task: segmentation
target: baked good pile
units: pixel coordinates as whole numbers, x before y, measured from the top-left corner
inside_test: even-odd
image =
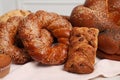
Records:
[[[94,71],[94,67],[96,55],[100,58],[105,58],[115,60],[120,60],[120,13],[119,15],[120,9],[120,0],[86,0],[85,4],[84,5],[80,5],[74,8],[69,17],[62,16],[56,13],[49,12],[42,10],[35,12],[34,13],[26,10],[17,10],[11,11],[5,14],[0,17],[0,54],[4,54],[10,56],[12,60],[13,63],[18,64],[24,64],[33,60],[34,60],[42,64],[49,65],[56,65],[65,64],[64,66],[64,70],[67,71],[75,73],[83,73],[81,74],[91,73]]]
[[[74,26],[91,27],[99,29],[98,44],[97,56],[100,58],[105,58],[113,60],[120,60],[120,45],[119,47],[120,43],[120,13],[119,15],[120,9],[120,0],[86,0],[85,4],[84,5],[80,5],[74,8],[71,14],[70,19],[70,20],[73,25]]]

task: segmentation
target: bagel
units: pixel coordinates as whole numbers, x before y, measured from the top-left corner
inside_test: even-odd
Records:
[[[40,10],[35,13],[32,13],[27,16],[23,21],[19,30],[19,35],[22,41],[25,48],[34,60],[39,62],[43,64],[52,65],[56,65],[61,64],[65,62],[67,57],[67,53],[69,41],[70,32],[72,28],[71,24],[65,19],[57,14],[55,13],[51,13],[44,11]],[[56,39],[57,39],[57,42],[56,42],[53,40]]]
[[[23,64],[31,60],[30,56],[27,54],[26,50],[20,48],[15,45],[14,44],[15,40],[15,36],[17,32],[19,25],[22,19],[21,17],[12,17],[8,19],[7,22],[3,23],[5,22],[0,22],[0,53],[6,54],[10,56],[11,57],[13,62],[17,64]]]
[[[86,26],[95,28],[99,29],[100,33],[99,31],[98,42],[98,49],[102,51],[103,53],[108,55],[112,57],[112,55],[115,55],[120,56],[120,26],[118,25],[119,19],[117,19],[117,16],[119,15],[115,14],[113,16],[112,11],[112,10],[117,11],[119,6],[116,6],[116,8],[110,6],[114,4],[110,4],[113,2],[110,2],[111,0],[87,0],[86,1],[84,5],[79,5],[74,8],[71,14],[70,18],[70,22],[71,22],[73,26],[86,27]],[[111,1],[116,1],[115,3],[119,1],[120,0],[113,0]]]
[[[32,12],[25,10],[12,10],[10,11],[9,11],[4,14],[0,17],[0,22],[7,22],[8,19],[15,16],[22,17],[24,18],[25,17]],[[23,45],[18,35],[18,32],[15,37],[15,45],[21,48],[23,48]]]

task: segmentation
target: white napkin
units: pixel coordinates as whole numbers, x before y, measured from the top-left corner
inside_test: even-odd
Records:
[[[120,61],[114,61],[105,59],[101,60],[96,59],[98,60],[96,60],[95,68],[94,72],[90,74],[76,74],[67,72],[63,70],[63,65],[55,66],[49,66],[41,65],[36,62],[30,62],[23,65],[13,65],[11,66],[11,70],[9,74],[5,77],[4,76],[3,80],[86,80],[94,78],[103,75],[101,76],[108,77],[112,77],[117,75],[120,74]]]

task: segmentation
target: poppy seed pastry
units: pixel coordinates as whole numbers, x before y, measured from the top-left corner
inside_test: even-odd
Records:
[[[5,76],[9,73],[10,69],[11,60],[10,56],[4,54],[0,54],[0,78],[4,77]]]

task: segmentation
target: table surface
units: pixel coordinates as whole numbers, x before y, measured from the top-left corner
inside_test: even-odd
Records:
[[[36,78],[37,76],[37,79],[46,80],[46,79],[49,80],[57,80],[55,79],[62,80],[70,80],[68,79],[73,80],[73,79],[76,80],[80,80],[78,79],[83,78],[83,80],[85,76],[80,74],[78,77],[78,74],[69,73],[63,70],[63,65],[55,66],[45,66],[40,64],[40,65],[36,62],[34,61],[32,62],[30,62],[23,65],[18,65],[12,64],[11,67],[10,73],[5,77],[2,79],[0,80],[10,80],[12,77],[12,80],[17,80],[15,79],[20,80],[29,80],[27,79],[32,80],[36,80]],[[91,80],[120,80],[120,75],[116,76],[114,76],[109,78],[105,78],[101,76],[90,79]],[[96,58],[96,62],[100,61],[102,60],[100,60]],[[89,77],[87,74],[86,77],[88,76]],[[19,79],[17,78],[20,77]],[[72,77],[70,78],[67,77]],[[46,77],[47,75],[47,79]],[[84,77],[81,77],[82,76]]]

